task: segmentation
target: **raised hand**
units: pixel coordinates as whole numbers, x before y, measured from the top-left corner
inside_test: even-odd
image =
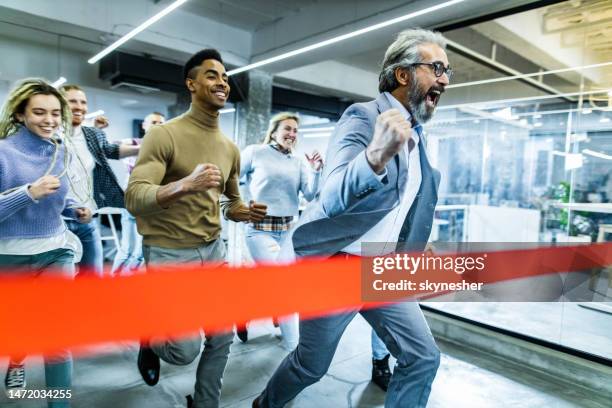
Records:
[[[305,156],[309,164],[313,170],[318,171],[322,168],[323,164],[323,160],[320,154],[317,150],[315,150],[310,154],[312,155],[305,154]]]
[[[375,127],[373,138],[366,150],[366,157],[373,170],[378,174],[382,174],[385,166],[390,159],[402,149],[404,145],[412,136],[412,130],[411,125],[397,109],[391,109],[378,116]]]
[[[38,179],[28,187],[29,193],[33,199],[37,200],[43,198],[56,192],[60,187],[60,182],[59,178],[51,175],[47,175],[42,177]]]
[[[191,174],[183,179],[183,184],[186,192],[198,192],[205,191],[211,188],[219,187],[222,179],[220,170],[216,165],[208,163],[198,164]]]
[[[109,126],[109,122],[108,118],[102,115],[98,115],[94,120],[94,126],[99,129],[103,129]]]

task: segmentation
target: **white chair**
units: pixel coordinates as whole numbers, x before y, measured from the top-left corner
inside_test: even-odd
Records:
[[[113,240],[115,245],[116,249],[119,250],[120,246],[119,236],[118,235],[113,218],[113,214],[121,215],[123,209],[111,207],[105,207],[97,210],[96,213],[100,215],[100,221],[102,221],[101,217],[105,215],[107,216],[111,231],[111,235],[101,236],[101,241],[109,240]]]

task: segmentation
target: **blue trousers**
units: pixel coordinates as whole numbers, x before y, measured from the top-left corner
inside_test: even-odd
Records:
[[[7,270],[1,272],[18,273],[24,273],[32,276],[53,275],[60,274],[67,277],[74,277],[74,254],[72,250],[66,249],[57,249],[50,251],[33,255],[0,255],[0,266]],[[72,368],[72,360],[69,351],[65,351],[51,356],[45,356],[44,360],[45,370],[46,385],[48,389],[71,390]],[[48,408],[68,408],[70,405],[68,400],[48,400]]]
[[[298,347],[284,359],[271,378],[259,398],[260,406],[268,408],[278,408],[283,407],[305,388],[321,379],[328,370],[342,334],[357,313],[361,313],[385,344],[397,361],[386,396],[385,408],[425,408],[440,361],[440,353],[417,302],[404,302],[376,309],[364,310],[352,309],[345,312],[318,319],[304,320],[300,322],[300,337]]]
[[[118,248],[110,274],[115,274],[118,270],[120,274],[124,273],[128,274],[133,271],[138,269],[144,262],[142,243],[142,237],[138,232],[135,218],[126,209],[122,209],[121,220],[122,227],[120,248]]]
[[[80,276],[89,275],[103,276],[103,252],[102,243],[99,231],[97,219],[93,219],[89,224],[82,224],[73,220],[66,220],[66,225],[81,241],[83,252],[81,260],[78,264],[78,273]]]

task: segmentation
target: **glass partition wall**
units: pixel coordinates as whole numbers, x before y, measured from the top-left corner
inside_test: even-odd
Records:
[[[568,2],[445,33],[451,41],[449,58],[456,67],[457,76],[444,97],[445,103],[426,128],[430,158],[442,174],[435,224],[431,239],[440,242],[595,242],[611,240],[612,223],[612,37],[603,35],[606,25],[595,20],[592,13],[612,12],[612,3],[606,9],[574,8]],[[480,322],[607,358],[612,359],[612,279],[610,270],[594,273],[584,283],[584,301],[494,303],[426,302],[428,306]],[[470,54],[458,42],[483,35],[492,40],[489,49]],[[515,55],[515,63],[524,65],[519,78],[502,60],[511,54]],[[578,12],[591,15],[593,23],[573,24],[567,17]],[[531,45],[521,32],[521,26],[530,37]],[[541,48],[556,47],[554,51]]]

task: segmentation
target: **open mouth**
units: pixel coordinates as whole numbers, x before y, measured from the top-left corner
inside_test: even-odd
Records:
[[[214,95],[221,99],[226,99],[227,97],[227,95],[225,91],[217,90],[215,92],[214,90]]]
[[[426,98],[426,100],[429,105],[433,107],[436,107],[439,101],[442,92],[438,90],[431,90],[427,93]]]

